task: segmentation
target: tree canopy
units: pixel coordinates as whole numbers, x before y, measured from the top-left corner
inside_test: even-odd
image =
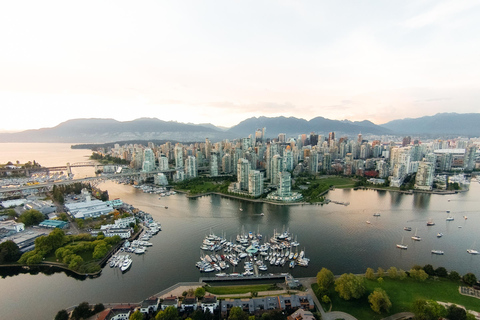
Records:
[[[429,300],[419,299],[414,302],[413,307],[413,311],[417,320],[436,320],[442,317],[446,316],[446,311],[444,307],[436,302],[437,301]]]
[[[323,268],[317,273],[316,280],[317,278],[317,283],[319,286],[321,290],[326,290],[334,283],[335,279],[333,273],[329,270],[325,268]]]
[[[129,320],[143,320],[143,314],[139,311],[141,310],[138,310],[134,312],[130,315]]]
[[[162,311],[159,311],[155,318],[157,320],[178,320],[179,318],[179,316],[177,308],[173,306],[170,306],[166,308]]]
[[[383,289],[379,288],[375,288],[373,292],[369,295],[368,300],[370,303],[371,307],[373,311],[380,314],[383,309],[387,313],[392,305],[392,304],[387,294]]]
[[[199,298],[203,298],[205,296],[206,290],[202,287],[200,287],[195,290],[195,297]]]
[[[339,296],[345,300],[358,299],[363,296],[366,290],[363,277],[356,276],[351,273],[349,274],[344,274],[339,277],[335,282],[335,289],[339,294]]]
[[[248,314],[243,311],[242,308],[238,307],[232,307],[229,314],[228,320],[247,320],[248,318]]]
[[[475,275],[476,274],[471,273],[467,273],[462,277],[462,281],[469,286],[471,286],[477,283],[477,279]]]
[[[376,276],[375,275],[375,271],[371,268],[367,268],[365,275],[365,278],[369,280],[375,280]]]
[[[18,245],[14,242],[10,240],[8,240],[0,244],[0,264],[14,262],[18,260],[20,258],[21,254]]]
[[[31,210],[27,210],[20,215],[19,220],[19,221],[23,223],[27,226],[37,225],[41,222],[45,220],[45,216],[40,212],[39,211],[34,209],[29,209]]]

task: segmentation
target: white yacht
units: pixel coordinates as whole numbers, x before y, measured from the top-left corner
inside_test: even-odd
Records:
[[[128,258],[126,258],[123,262],[123,263],[120,268],[121,271],[124,272],[129,269],[133,261],[132,259]]]

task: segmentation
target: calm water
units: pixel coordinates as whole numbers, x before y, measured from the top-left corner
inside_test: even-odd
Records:
[[[106,266],[99,278],[80,281],[60,273],[47,276],[43,274],[34,275],[24,274],[0,279],[0,318],[28,319],[34,317],[53,318],[58,310],[85,301],[93,303],[102,302],[137,302],[180,281],[197,281],[201,275],[193,264],[199,259],[201,241],[211,230],[217,234],[226,233],[227,238],[234,237],[243,227],[247,231],[259,230],[265,236],[272,235],[274,228],[281,231],[284,226],[295,235],[311,260],[308,268],[297,267],[291,272],[295,277],[314,276],[323,266],[338,274],[346,272],[363,273],[368,266],[373,268],[394,266],[407,270],[414,264],[431,264],[435,267],[442,266],[460,273],[473,272],[480,276],[480,256],[471,256],[465,252],[476,241],[476,249],[480,249],[480,237],[477,230],[480,223],[479,204],[480,184],[472,181],[470,192],[446,196],[418,194],[414,195],[403,195],[391,192],[336,190],[328,194],[329,199],[350,202],[349,206],[331,204],[324,206],[277,206],[244,202],[216,196],[188,199],[181,194],[160,199],[156,195],[145,194],[133,187],[107,182],[99,187],[108,190],[111,198],[119,197],[124,201],[152,214],[162,225],[163,231],[150,240],[154,244],[144,256],[135,256],[132,267],[125,275]],[[61,160],[74,162],[90,153],[86,150],[80,152],[72,149],[72,160]],[[398,249],[394,246],[402,241],[403,236],[409,246],[407,251]],[[423,241],[415,242],[410,239],[416,228]],[[291,271],[286,267],[269,267],[269,272]],[[445,256],[430,255],[431,249],[445,250]],[[455,218],[454,222],[445,222],[448,209]],[[434,227],[427,227],[426,223],[430,217],[437,223]],[[408,225],[414,228],[412,232],[403,231],[403,227]],[[47,159],[27,158],[42,163],[47,163]],[[435,237],[438,232],[443,232],[443,238]],[[372,217],[375,212],[381,213],[381,217]],[[24,301],[29,301],[28,308],[24,308]],[[30,149],[34,149],[35,145],[28,144]],[[463,219],[464,214],[468,216],[468,220]],[[61,150],[67,155],[69,150]]]

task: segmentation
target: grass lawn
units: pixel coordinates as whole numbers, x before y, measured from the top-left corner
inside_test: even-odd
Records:
[[[414,301],[418,299],[423,299],[447,302],[451,302],[456,304],[465,306],[468,310],[472,310],[480,312],[480,300],[475,298],[461,295],[458,290],[461,283],[451,281],[446,279],[432,280],[430,279],[424,282],[419,282],[409,278],[402,281],[385,278],[383,283],[371,280],[365,280],[367,292],[361,299],[346,301],[340,298],[333,288],[330,290],[330,297],[333,304],[332,311],[343,311],[351,314],[360,320],[381,319],[389,315],[401,312],[410,311]],[[392,303],[392,306],[389,313],[376,314],[371,309],[368,300],[368,295],[377,287],[384,289],[387,293]],[[316,289],[316,283],[311,288]],[[320,301],[322,297],[318,297]]]
[[[244,294],[244,293],[265,291],[274,290],[279,290],[274,284],[262,284],[260,285],[235,286],[230,286],[208,287],[205,288],[207,292],[218,295],[225,295]]]
[[[349,188],[354,187],[356,180],[351,178],[338,176],[330,176],[326,177],[321,177],[318,181],[325,183],[328,185],[333,185],[337,188]]]

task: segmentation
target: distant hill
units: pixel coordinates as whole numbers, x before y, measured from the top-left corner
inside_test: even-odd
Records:
[[[168,122],[153,118],[142,118],[131,121],[122,122],[112,119],[77,119],[66,121],[52,128],[46,128],[34,130],[30,130],[14,133],[0,133],[0,142],[57,142],[80,143],[103,143],[117,141],[144,140],[161,140],[194,141],[203,141],[207,137],[213,140],[222,139],[225,134],[218,130],[200,125],[187,124],[170,121]]]
[[[408,118],[400,120],[393,120],[380,126],[399,134],[405,134],[450,135],[480,136],[480,113],[470,113],[466,114],[450,113],[440,113],[435,115],[418,118]]]
[[[247,136],[255,133],[256,129],[265,127],[267,137],[275,137],[280,133],[284,133],[288,135],[294,135],[313,132],[318,133],[327,133],[333,131],[348,134],[356,134],[360,133],[367,134],[392,134],[391,130],[376,125],[369,121],[354,122],[348,121],[331,120],[321,117],[314,118],[309,121],[293,117],[287,118],[282,116],[273,118],[265,117],[256,117],[247,119],[241,122],[237,125],[229,129],[227,132],[235,134],[238,136]]]

